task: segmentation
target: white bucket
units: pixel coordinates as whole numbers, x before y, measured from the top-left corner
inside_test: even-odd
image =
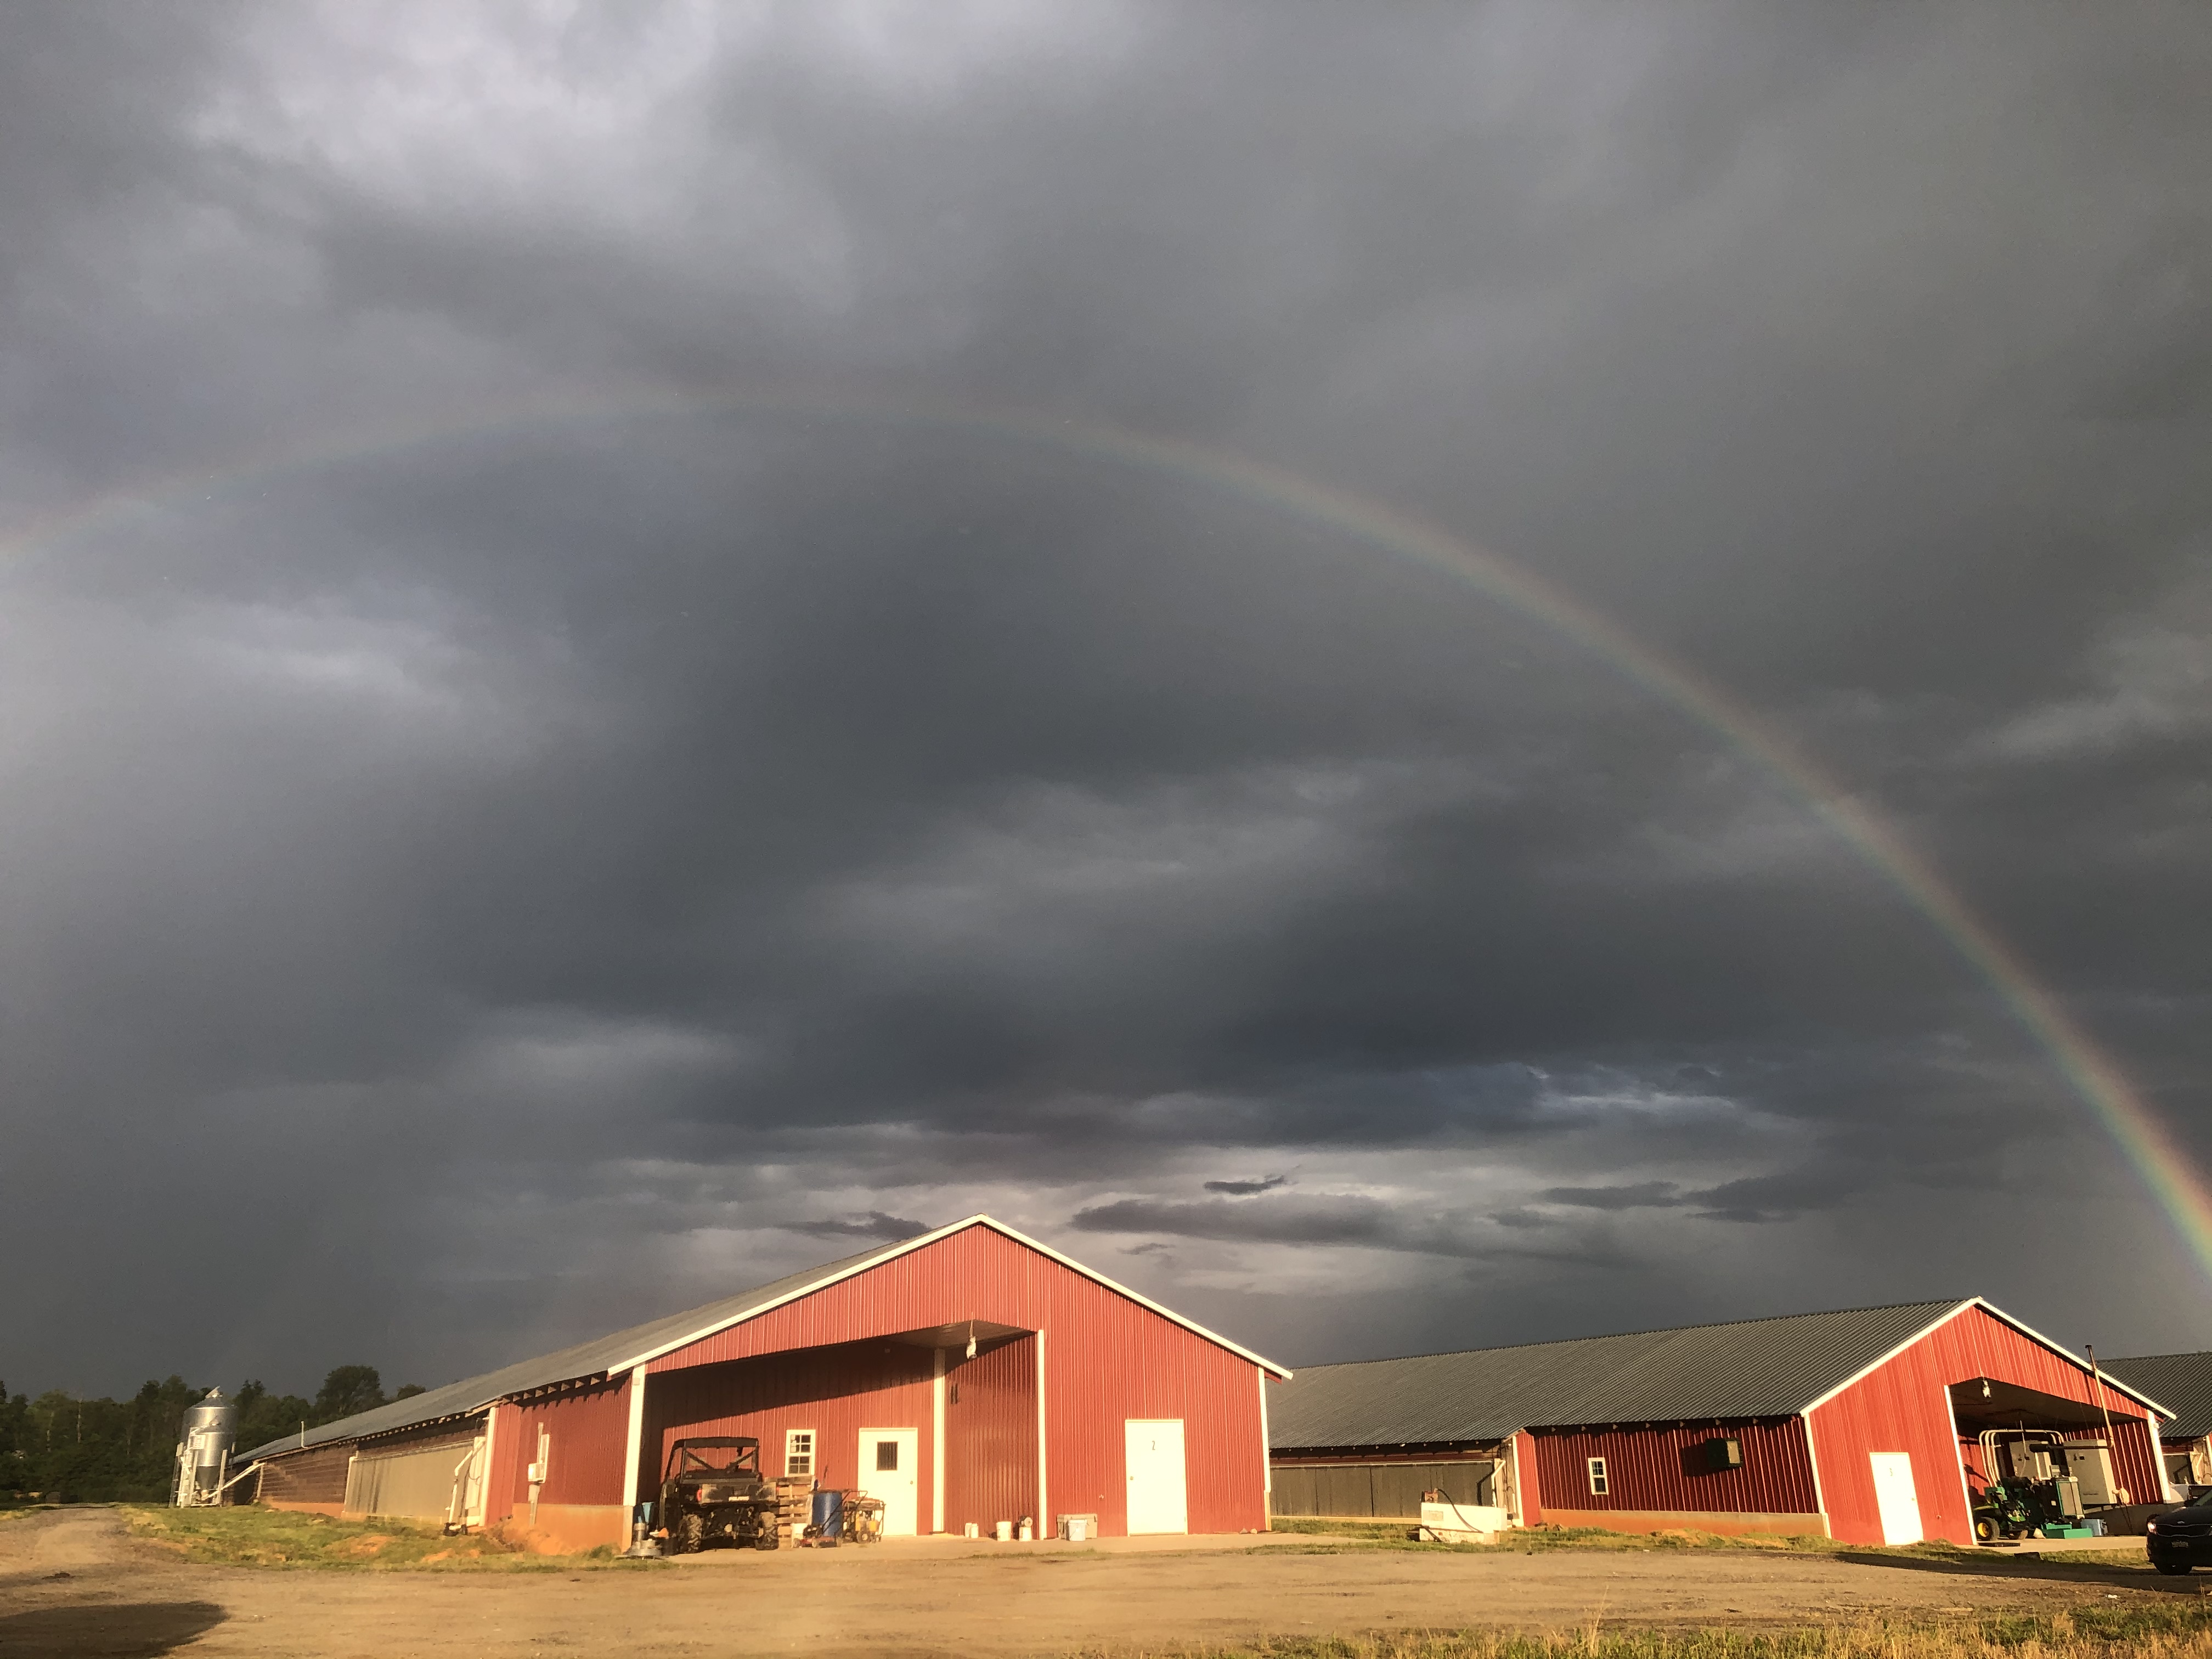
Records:
[[[1025,1520],[1019,1526],[1018,1531],[1018,1540],[1024,1542],[1034,1541],[1034,1531],[1032,1523]]]
[[[994,1534],[996,1541],[1012,1541],[1014,1534],[1013,1522],[1007,1520],[1001,1520],[994,1522]]]
[[[975,1540],[981,1537],[978,1522],[969,1522],[964,1524],[964,1538]]]
[[[1086,1541],[1089,1535],[1089,1520],[1087,1516],[1070,1516],[1066,1522],[1066,1537],[1070,1542]]]

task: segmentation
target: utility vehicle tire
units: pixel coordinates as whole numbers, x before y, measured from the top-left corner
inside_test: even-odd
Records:
[[[1984,1514],[1975,1516],[1974,1531],[1977,1539],[1985,1542],[1996,1540],[2000,1534],[1999,1524],[1995,1516]]]
[[[755,1534],[752,1542],[756,1550],[772,1551],[778,1548],[781,1541],[776,1531],[772,1528],[764,1528]]]
[[[705,1534],[704,1517],[695,1511],[683,1515],[672,1530],[671,1540],[675,1554],[687,1554],[699,1553],[703,1547]]]
[[[2161,1562],[2154,1563],[2158,1571],[2161,1574],[2172,1576],[2185,1576],[2193,1571],[2192,1564],[2183,1562]]]

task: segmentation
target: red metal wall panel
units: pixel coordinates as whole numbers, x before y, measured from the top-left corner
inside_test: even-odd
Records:
[[[510,1513],[529,1504],[528,1467],[538,1456],[541,1428],[547,1434],[547,1477],[537,1495],[542,1504],[598,1505],[621,1504],[629,1420],[629,1376],[520,1402],[505,1407],[494,1445],[495,1491],[506,1499]]]
[[[1814,1514],[1819,1508],[1802,1419],[1685,1425],[1650,1425],[1531,1431],[1540,1504],[1557,1510],[1696,1512],[1719,1514]],[[1705,1442],[1726,1435],[1740,1440],[1743,1463],[1735,1469],[1710,1471],[1703,1456]],[[1587,1459],[1606,1458],[1608,1491],[1601,1496],[1589,1492]]]
[[[981,1352],[975,1360],[964,1360],[957,1349],[948,1357],[946,1424],[947,1454],[945,1524],[955,1534],[972,1521],[988,1535],[994,1521],[1036,1516],[1036,1343],[1025,1336]]]
[[[654,1360],[648,1368],[656,1376],[704,1364],[979,1321],[1044,1334],[1049,1513],[1097,1512],[1107,1536],[1126,1532],[1123,1422],[1131,1418],[1180,1418],[1185,1424],[1188,1523],[1194,1533],[1261,1529],[1267,1524],[1258,1382],[1253,1364],[988,1227],[975,1225]]]
[[[921,1525],[928,1528],[933,1443],[932,1352],[906,1345],[869,1341],[652,1374],[647,1381],[638,1492],[641,1499],[656,1498],[673,1443],[687,1436],[746,1435],[760,1439],[763,1470],[771,1477],[783,1474],[787,1430],[807,1430],[816,1435],[814,1477],[823,1487],[846,1490],[869,1486],[868,1473],[857,1467],[860,1430],[912,1427],[919,1431]]]
[[[1988,1377],[2091,1406],[2100,1403],[2092,1377],[2084,1370],[1978,1307],[1969,1307],[1811,1413],[1814,1450],[1832,1535],[1845,1542],[1881,1542],[1881,1529],[1869,1455],[1908,1453],[1925,1536],[1965,1544],[1973,1542],[1948,1391],[1952,1385]],[[2151,1434],[2138,1407],[2106,1388],[2101,1401],[2113,1414],[2113,1467],[2118,1482],[2148,1501],[2160,1492]]]
[[[520,1485],[520,1473],[527,1460],[520,1457],[520,1408],[514,1405],[496,1403],[489,1407],[485,1415],[489,1454],[484,1488],[484,1519],[488,1526],[507,1518],[514,1508],[513,1496]],[[608,1502],[620,1502],[619,1490]]]

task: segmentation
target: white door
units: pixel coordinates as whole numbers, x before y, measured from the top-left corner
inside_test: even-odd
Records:
[[[1128,1419],[1125,1424],[1127,1530],[1129,1534],[1182,1534],[1188,1531],[1183,1422],[1180,1419]]]
[[[1923,1532],[1910,1455],[1903,1453],[1874,1453],[1869,1455],[1884,1542],[1893,1546],[1922,1541]]]
[[[860,1430],[855,1486],[869,1496],[884,1503],[884,1529],[885,1536],[911,1536],[918,1534],[919,1438],[917,1428],[865,1429]]]

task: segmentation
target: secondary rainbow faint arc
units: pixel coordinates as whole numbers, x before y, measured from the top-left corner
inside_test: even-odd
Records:
[[[1869,866],[1889,881],[1988,985],[2096,1115],[2183,1236],[2201,1267],[2212,1275],[2212,1199],[2188,1158],[2098,1045],[2038,982],[2014,951],[1884,821],[1802,755],[1780,731],[1690,668],[1653,648],[1563,590],[1433,524],[1361,495],[1234,452],[1100,421],[1037,410],[811,388],[718,390],[654,388],[639,392],[538,397],[427,420],[366,426],[210,469],[178,471],[78,502],[0,536],[0,553],[24,554],[105,529],[133,515],[252,481],[453,440],[562,422],[679,415],[763,413],[957,428],[1103,459],[1224,489],[1456,579],[1577,641],[1626,678],[1675,704],[1763,769]]]

